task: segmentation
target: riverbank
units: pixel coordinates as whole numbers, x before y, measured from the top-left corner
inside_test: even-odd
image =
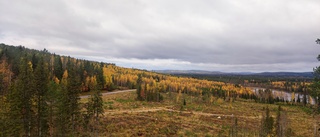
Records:
[[[291,101],[295,102],[298,102],[298,98],[302,101],[304,97],[304,94],[300,93],[286,91],[274,89],[270,89],[272,93],[273,97],[273,98],[277,98],[284,99],[286,101],[293,102]],[[255,87],[246,87],[249,88],[258,96],[260,95],[259,91],[265,91],[266,89],[267,88]],[[315,99],[308,95],[306,95],[307,103],[314,105],[315,103]]]

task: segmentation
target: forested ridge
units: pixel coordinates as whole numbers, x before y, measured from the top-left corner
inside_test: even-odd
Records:
[[[1,99],[0,122],[1,136],[72,136],[83,135],[87,133],[96,133],[98,123],[100,118],[104,111],[103,102],[101,98],[101,91],[111,91],[117,89],[132,89],[137,88],[137,100],[146,101],[159,101],[163,100],[162,93],[169,93],[174,92],[179,94],[175,100],[184,97],[180,94],[188,94],[192,96],[203,96],[203,101],[212,101],[212,96],[221,97],[230,101],[240,94],[250,95],[251,91],[243,87],[225,83],[205,80],[201,80],[185,77],[176,77],[143,70],[119,67],[114,64],[77,59],[69,56],[62,56],[51,53],[45,49],[41,51],[26,48],[22,46],[12,46],[0,44],[0,78],[1,84],[0,91]],[[87,103],[80,103],[79,94],[85,92],[90,92],[92,95]]]

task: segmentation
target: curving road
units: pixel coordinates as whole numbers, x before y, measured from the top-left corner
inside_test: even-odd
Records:
[[[204,116],[208,116],[217,117],[218,119],[230,117],[232,118],[235,117],[241,118],[254,119],[261,119],[261,116],[245,116],[247,115],[242,116],[230,114],[218,114],[202,112],[192,111],[182,111],[173,109],[172,106],[166,106],[164,107],[158,107],[146,108],[142,108],[126,110],[117,110],[105,111],[105,113],[106,115],[111,114],[121,114],[128,113],[133,114],[140,113],[153,112],[164,111],[180,113],[196,115]]]
[[[115,94],[127,92],[132,92],[137,90],[135,89],[131,89],[127,90],[123,90],[115,91],[110,92],[102,93],[102,96],[113,94]],[[92,95],[83,95],[79,97],[82,99],[87,98],[88,98]]]

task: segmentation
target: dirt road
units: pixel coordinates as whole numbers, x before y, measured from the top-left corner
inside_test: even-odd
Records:
[[[127,90],[123,90],[115,91],[110,92],[102,93],[102,96],[113,94],[121,93],[128,92],[132,92],[137,90],[135,89],[131,89]],[[88,98],[92,95],[83,95],[79,97],[82,99],[87,98]]]
[[[207,113],[203,112],[189,111],[183,111],[172,109],[171,106],[166,106],[168,107],[159,107],[147,108],[143,108],[127,110],[123,110],[107,111],[105,113],[106,115],[111,114],[121,114],[128,113],[132,114],[141,113],[149,112],[166,111],[179,113],[190,114],[204,116],[210,116],[217,117],[218,119],[222,118],[231,117],[245,118],[252,119],[257,119],[261,117],[259,116],[238,116],[231,114],[232,115],[219,114]]]

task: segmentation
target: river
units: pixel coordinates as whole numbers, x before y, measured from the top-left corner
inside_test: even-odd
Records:
[[[270,89],[272,92],[273,97],[275,98],[279,97],[281,100],[282,98],[286,101],[292,101],[293,95],[296,103],[298,98],[298,95],[302,103],[304,95],[300,93],[296,93],[292,92],[284,91],[274,89]],[[250,87],[253,92],[257,95],[259,96],[259,90],[263,90],[264,92],[265,88],[255,87]],[[313,105],[315,104],[315,99],[308,95],[306,95],[307,97],[307,103],[311,102],[309,103]]]

